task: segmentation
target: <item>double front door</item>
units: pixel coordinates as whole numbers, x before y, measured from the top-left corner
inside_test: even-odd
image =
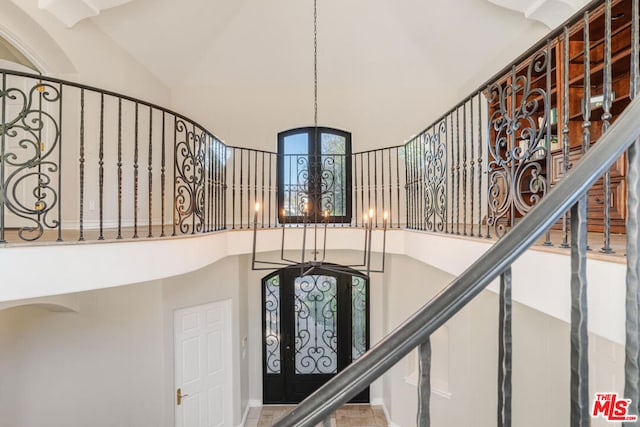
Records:
[[[310,275],[300,276],[299,266],[280,270],[264,278],[262,283],[263,299],[263,403],[298,403],[308,396],[365,352],[368,347],[368,281],[361,277],[345,273],[337,273],[317,268]],[[356,397],[352,402],[368,402],[369,394],[367,389]]]

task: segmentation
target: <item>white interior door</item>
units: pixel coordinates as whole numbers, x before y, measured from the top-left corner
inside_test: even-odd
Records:
[[[176,427],[225,427],[232,426],[231,337],[231,300],[227,300],[175,311],[174,319],[175,341],[176,423]],[[178,388],[182,397],[178,405]]]

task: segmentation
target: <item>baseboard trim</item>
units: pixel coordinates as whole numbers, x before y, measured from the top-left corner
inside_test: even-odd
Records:
[[[83,228],[87,230],[94,230],[100,228],[100,221],[91,219],[91,220],[84,219],[83,222]],[[62,222],[62,228],[65,230],[79,230],[79,220],[66,220]],[[102,226],[106,229],[114,229],[118,227],[118,220],[104,220]],[[134,226],[134,221],[131,219],[121,220],[120,226],[124,228],[129,228]],[[148,227],[148,218],[144,218],[146,221],[140,220],[137,224],[138,228]],[[161,225],[161,218],[153,218],[152,226]],[[169,228],[172,227],[172,219],[165,222],[165,228]]]
[[[247,421],[249,412],[251,408],[256,407],[258,407],[262,406],[262,402],[259,400],[249,400],[246,407],[240,424],[238,427],[244,427]]]
[[[388,427],[400,427],[400,426],[392,422],[390,415],[386,407],[386,406],[382,400],[379,401],[382,402],[378,405],[382,406],[384,413],[388,423]]]
[[[247,419],[250,408],[249,402],[246,407],[240,423],[238,426],[239,427],[244,427]]]

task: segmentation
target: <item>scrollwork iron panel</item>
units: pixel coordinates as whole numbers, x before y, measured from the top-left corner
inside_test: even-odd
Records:
[[[281,362],[280,351],[281,347],[280,320],[280,276],[276,275],[266,281],[264,290],[265,294],[264,304],[265,316],[265,357],[266,369],[268,374],[279,374],[281,371]]]
[[[342,186],[342,177],[344,169],[344,156],[336,155],[327,156],[323,155],[321,160],[319,185],[320,191],[318,195],[313,195],[319,200],[315,201],[319,204],[321,212],[329,212],[333,215],[340,216],[344,216],[345,209],[344,190]]]
[[[547,149],[544,144],[544,138],[547,120],[548,93],[541,87],[532,87],[532,78],[546,72],[550,61],[546,49],[542,49],[533,55],[527,68],[525,74],[517,74],[514,66],[510,77],[506,81],[496,82],[488,87],[488,97],[490,109],[489,124],[489,158],[488,167],[489,183],[488,192],[489,208],[487,224],[493,228],[499,237],[505,234],[507,228],[513,225],[517,216],[526,214],[535,206],[547,190],[547,180],[543,173],[542,165],[535,160],[547,157]]]
[[[205,200],[206,196],[205,185],[206,167],[205,169],[206,146],[207,137],[204,131],[199,132],[194,126],[188,124],[181,119],[177,119],[175,124],[177,137],[175,150],[176,184],[175,203],[177,228],[184,234],[203,232],[205,224]]]
[[[305,206],[309,201],[310,196],[308,190],[310,184],[309,157],[306,155],[284,155],[284,173],[285,177],[284,184],[284,208],[287,217],[295,217],[304,215]]]
[[[280,222],[300,223],[304,222],[321,223],[327,215],[330,222],[351,222],[351,142],[349,133],[329,128],[301,128],[278,133],[278,176],[277,180],[278,206],[278,214]]]
[[[445,230],[447,210],[446,173],[447,164],[446,147],[446,124],[444,120],[430,132],[426,132],[423,136],[424,152],[424,164],[425,208],[424,212],[426,225],[428,230],[442,232]]]
[[[332,216],[345,216],[347,211],[346,207],[345,174],[345,155],[333,154],[329,155],[322,155],[318,163],[313,159],[317,156],[299,155],[284,155],[284,208],[288,217],[300,217],[304,215],[305,205],[310,212],[314,212],[321,218],[326,211]]]
[[[338,359],[337,346],[337,281],[335,277],[314,275],[295,278],[294,286],[295,347],[295,374],[337,374],[337,363]]]
[[[23,87],[14,86],[7,80],[7,76],[3,74],[3,86],[0,95],[3,123],[0,123],[0,136],[3,142],[0,159],[3,169],[3,179],[0,183],[0,200],[5,210],[5,226],[18,228],[17,236],[24,241],[35,241],[41,237],[46,229],[57,229],[61,223],[57,213],[59,195],[56,188],[59,177],[59,165],[60,135],[59,114],[61,99],[60,88],[48,83],[18,78]]]

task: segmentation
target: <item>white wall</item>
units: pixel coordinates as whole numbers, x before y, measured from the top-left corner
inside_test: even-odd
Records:
[[[433,426],[494,426],[496,422],[498,354],[498,295],[484,290],[478,297],[437,331],[432,342],[432,385],[431,412]],[[569,410],[570,348],[568,324],[518,303],[513,305],[513,425],[520,427],[556,426],[560,427],[569,425]],[[390,331],[432,297],[454,277],[447,273],[404,256],[392,256],[385,277],[384,311],[386,315],[385,332]],[[398,426],[414,426],[417,404],[416,373],[417,361],[415,352],[402,360],[384,376],[384,401],[393,423]],[[623,391],[624,347],[590,333],[590,391]],[[600,419],[592,421],[594,426],[608,425]]]
[[[121,425],[126,426],[163,425],[163,416],[160,409],[166,390],[161,374],[165,365],[163,350],[161,290],[161,284],[156,281],[133,286],[78,294],[80,313],[51,312],[34,306],[17,307],[0,312],[0,372],[3,380],[0,389],[0,426],[59,426],[72,427]]]
[[[45,246],[26,245],[5,248],[0,259],[0,269],[4,275],[0,287],[0,302],[87,290],[165,278],[190,272],[209,265],[227,256],[247,254],[251,247],[253,233],[246,229],[242,231],[231,231],[157,240],[145,239],[115,243],[60,244]],[[566,251],[537,246],[525,252],[513,265],[514,300],[566,322],[570,321],[570,263]],[[459,275],[481,257],[493,244],[491,240],[395,229],[387,232],[387,253],[406,255],[454,275]],[[587,277],[589,284],[589,330],[614,342],[624,343],[625,264],[589,258],[587,265]],[[363,242],[363,230],[339,227],[328,231],[327,250],[361,250]],[[280,247],[281,229],[273,229],[260,231],[257,244],[257,252],[277,251]],[[295,249],[302,238],[302,228],[287,230],[287,249]],[[47,281],[23,272],[34,270],[33,259],[39,260],[35,271],[46,273]],[[372,241],[373,252],[381,252],[381,237],[378,233]],[[68,268],[60,269],[59,265],[71,259],[75,261]],[[530,274],[533,266],[539,267],[534,275]],[[94,277],[91,282],[86,282],[85,277]],[[487,288],[496,291],[495,283]],[[339,258],[331,261],[344,262]]]
[[[234,422],[237,426],[248,405],[261,402],[262,395],[261,272],[251,271],[248,255],[228,257],[194,272],[150,282],[73,294],[60,301],[78,312],[53,312],[32,305],[0,310],[0,375],[3,379],[0,388],[0,426],[40,427],[44,421],[53,426],[119,425],[128,426],[151,425],[169,427],[174,423],[173,312],[177,309],[231,298],[233,318],[232,339]],[[434,335],[432,377],[433,392],[431,406],[434,425],[449,426],[458,425],[495,426],[497,366],[498,295],[490,291],[484,291]],[[513,396],[514,426],[563,426],[568,424],[569,368],[569,327],[567,323],[515,302],[513,314]],[[385,274],[373,276],[371,287],[371,340],[372,346],[441,290],[454,277],[450,274],[404,255],[389,255]],[[371,388],[372,402],[384,402],[394,425],[411,426],[415,423],[417,361],[415,351],[401,361]],[[590,338],[590,359],[591,391],[622,391],[624,347],[591,333]],[[352,252],[336,251],[330,256],[349,257]],[[33,305],[45,300],[27,301]]]
[[[247,304],[245,275],[239,267],[239,257],[231,257],[192,273],[168,279],[69,295],[79,312],[54,312],[32,304],[0,311],[0,375],[3,381],[0,390],[0,427],[39,427],[45,425],[57,427],[114,426],[174,426],[174,375],[173,320],[176,309],[227,299],[232,299],[233,423],[239,425],[248,402],[248,358],[243,353],[241,337],[247,336]]]
[[[67,28],[51,14],[38,8],[38,0],[1,0],[0,5],[0,26],[9,37],[28,50],[29,56],[35,57],[35,64],[44,68],[41,72],[56,77],[67,78],[91,85],[141,98],[158,103],[167,103],[169,91],[154,75],[106,35],[94,24],[89,20],[82,21],[72,29]],[[47,50],[52,46],[57,46],[56,50],[61,51],[68,60],[63,62]]]
[[[74,65],[52,37],[23,10],[10,0],[1,0],[0,5],[2,16],[0,23],[0,34],[23,54],[38,68],[43,72],[54,73],[60,76],[73,76],[77,71]]]

